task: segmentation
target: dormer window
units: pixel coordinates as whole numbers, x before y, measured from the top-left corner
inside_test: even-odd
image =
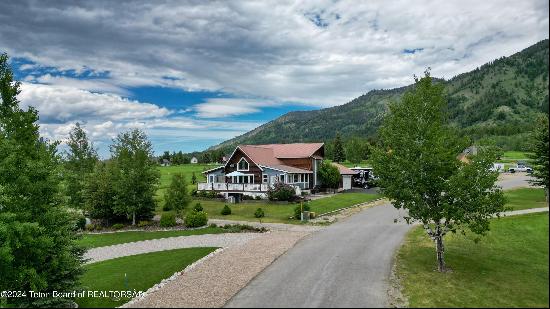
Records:
[[[248,171],[249,169],[249,164],[246,160],[245,158],[240,158],[242,159],[238,162],[237,169],[239,171]]]

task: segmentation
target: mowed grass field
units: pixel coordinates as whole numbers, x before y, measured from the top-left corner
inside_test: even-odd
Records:
[[[145,291],[162,280],[169,277],[176,272],[180,271],[189,265],[217,249],[215,248],[188,248],[157,252],[124,257],[91,264],[84,267],[86,271],[81,280],[83,288],[86,292],[89,291]],[[111,308],[119,306],[130,300],[126,298],[115,299],[107,297],[87,297],[77,299],[78,307],[87,308]]]
[[[542,213],[496,219],[491,222],[491,231],[476,244],[470,237],[457,234],[448,235],[445,240],[445,256],[447,265],[453,272],[443,273],[437,272],[434,245],[421,227],[416,227],[409,234],[397,255],[397,272],[401,282],[403,294],[408,298],[410,307],[549,307],[549,277],[548,273],[549,243],[549,221],[548,213]]]
[[[227,231],[218,227],[208,227],[200,229],[184,230],[160,231],[134,231],[96,234],[84,234],[78,243],[84,247],[89,248],[108,246],[119,244],[146,240],[166,238],[170,237],[189,236],[194,235],[213,234],[226,233]]]
[[[188,210],[198,202],[202,205],[209,218],[245,221],[260,221],[253,216],[257,208],[263,208],[265,215],[261,222],[278,223],[299,223],[299,221],[289,219],[294,213],[294,208],[300,204],[279,204],[262,201],[251,203],[229,204],[232,210],[232,214],[227,216],[221,215],[221,211],[226,203],[215,200],[194,200],[190,205]],[[161,215],[164,202],[164,193],[170,182],[173,174],[180,173],[184,174],[189,184],[189,191],[197,187],[191,183],[192,174],[194,171],[198,182],[202,182],[207,181],[201,172],[220,166],[215,164],[187,164],[183,165],[164,167],[159,167],[161,175],[159,187],[157,191],[157,213]],[[353,193],[345,193],[309,202],[312,212],[319,214],[338,209],[373,200],[381,196],[375,194]]]
[[[540,188],[522,188],[520,189],[512,190],[504,192],[505,196],[507,199],[507,206],[514,210],[520,210],[525,209],[546,207],[546,200],[545,196],[544,189]]]
[[[193,189],[197,187],[196,184],[194,186],[191,182],[193,172],[194,172],[198,182],[205,182],[206,180],[205,176],[201,172],[220,166],[219,164],[185,164],[183,165],[175,165],[173,166],[159,167],[160,175],[160,179],[159,186],[156,193],[156,198],[158,203],[157,208],[157,213],[162,213],[162,207],[164,204],[164,194],[166,189],[170,184],[173,175],[179,173],[183,174],[188,184],[189,193]]]
[[[278,223],[300,223],[300,221],[288,218],[294,215],[294,209],[301,205],[298,203],[285,204],[271,203],[264,201],[250,203],[228,204],[232,211],[232,215],[221,215],[222,209],[226,203],[212,200],[197,200],[189,207],[191,208],[196,202],[200,202],[209,218],[245,221],[260,221],[253,216],[257,208],[264,210],[265,216],[261,222]],[[365,202],[371,201],[381,196],[377,194],[351,193],[344,193],[308,202],[312,212],[319,214]]]

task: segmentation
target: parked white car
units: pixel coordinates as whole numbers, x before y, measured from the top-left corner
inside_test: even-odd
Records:
[[[510,167],[508,171],[511,173],[521,172],[525,172],[530,173],[532,172],[532,168],[524,165],[518,165],[514,167]]]

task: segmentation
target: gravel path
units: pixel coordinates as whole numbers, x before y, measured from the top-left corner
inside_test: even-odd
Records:
[[[190,271],[180,276],[146,297],[124,307],[174,307],[185,308],[190,307],[194,308],[201,307],[221,307],[259,273],[282,254],[292,247],[295,243],[308,234],[307,232],[282,232],[278,231],[261,234],[248,242],[237,246],[232,246],[211,257]]]
[[[262,235],[259,233],[225,233],[223,234],[212,234],[172,237],[134,242],[115,245],[90,249],[85,253],[85,258],[89,259],[88,264],[121,257],[153,252],[183,248],[200,247],[217,247],[226,248],[230,246],[235,246],[243,244]]]
[[[548,212],[550,208],[546,207],[541,207],[543,208],[537,208],[527,209],[512,211],[503,212],[501,215],[502,216],[511,216],[527,214],[533,213]]]

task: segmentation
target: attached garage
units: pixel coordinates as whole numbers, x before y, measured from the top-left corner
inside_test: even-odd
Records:
[[[342,175],[342,189],[345,190],[350,190],[352,187],[352,176],[350,175]]]
[[[339,191],[352,189],[352,179],[354,175],[358,173],[359,172],[350,169],[340,164],[336,163],[331,163],[337,167],[341,175],[341,179],[340,184]]]

